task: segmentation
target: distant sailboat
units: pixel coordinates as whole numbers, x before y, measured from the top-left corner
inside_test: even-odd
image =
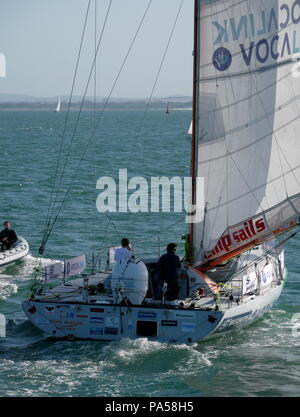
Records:
[[[166,112],[166,114],[170,114],[169,103],[167,103],[167,106],[165,114]]]
[[[61,105],[60,98],[59,96],[58,102],[56,108],[54,112],[58,112],[56,113],[60,112],[60,107]]]
[[[191,136],[192,136],[193,128],[193,122],[191,122],[188,132],[188,135]]]

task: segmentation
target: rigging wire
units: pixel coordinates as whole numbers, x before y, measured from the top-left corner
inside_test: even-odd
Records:
[[[163,67],[171,42],[182,8],[184,0],[181,0],[178,11],[176,15],[174,24],[173,25],[162,57],[155,79],[154,83],[152,87],[151,92],[146,104],[140,124],[139,128],[137,130],[138,133],[136,134],[137,138],[140,134],[144,126],[144,124],[146,117],[148,111],[154,94],[155,89],[157,85],[159,77]],[[147,241],[149,238],[147,238],[147,240],[143,240],[135,241],[132,242],[134,245],[138,243],[143,243]],[[157,236],[157,234],[159,234],[163,231],[161,229],[152,236]],[[182,219],[178,220],[173,224],[175,225],[182,221]],[[116,227],[114,223],[113,225],[116,231]],[[111,217],[109,220],[112,221]],[[172,227],[173,225],[169,226]]]
[[[160,75],[171,43],[174,33],[183,5],[184,0],[181,0],[178,11],[177,12],[174,23],[171,30],[161,61],[152,87],[151,92],[148,98],[140,123],[139,128],[135,131],[137,132],[136,136],[139,137],[144,126],[144,123],[155,91],[158,81]],[[146,242],[148,239],[146,240],[141,240],[133,242],[134,244]],[[173,224],[175,225],[182,221],[182,219],[179,220]],[[155,236],[157,236],[157,233],[161,233],[161,228],[159,231],[155,233]],[[116,228],[115,224],[114,227]]]
[[[94,68],[94,78],[93,93],[94,97],[93,108],[93,122],[94,132],[92,144],[91,148],[92,154],[93,165],[92,176],[92,182],[94,182],[96,175],[96,167],[95,148],[96,136],[95,132],[96,118],[97,89],[97,60],[96,58]],[[92,264],[91,273],[95,272],[94,271],[95,265],[95,258],[94,256],[96,244],[96,236],[95,232],[97,227],[93,227],[91,239],[92,253]],[[94,0],[94,53],[96,56],[97,40],[97,0]],[[93,202],[93,198],[91,198],[91,223],[92,225],[95,218],[95,207]],[[91,196],[93,197],[94,192]]]
[[[47,242],[55,224],[69,194],[75,179],[77,175],[78,170],[85,156],[90,143],[105,110],[116,85],[123,69],[126,63],[140,30],[145,19],[151,4],[153,0],[150,0],[147,7],[145,12],[137,29],[134,36],[130,46],[127,52],[117,76],[115,80],[108,96],[104,104],[101,112],[98,118],[95,129],[93,129],[92,133],[89,139],[85,150],[80,160],[77,168],[72,178],[69,186],[62,201],[61,201],[56,214],[52,221],[52,223],[48,222],[49,226],[44,236],[40,250],[43,251],[46,243]],[[71,140],[71,145],[74,138],[77,128],[79,119],[91,77],[95,63],[96,58],[99,51],[99,47],[102,39],[108,16],[112,2],[111,0],[109,6],[105,19],[103,27],[97,47],[97,49],[87,83],[84,96],[82,101],[76,123]],[[63,171],[60,180],[60,186],[61,184],[62,178],[64,171]],[[57,203],[57,199],[58,193],[54,202]],[[68,158],[70,154],[70,146],[69,151],[67,157]],[[53,215],[53,212],[50,214]]]
[[[185,218],[186,217],[181,217],[181,218],[172,224],[168,226],[164,227],[166,228],[159,229],[159,233],[163,233],[165,231],[169,230],[178,224],[182,222]],[[147,239],[138,240],[133,242],[134,244],[147,242],[148,241],[155,237],[156,239],[158,235],[158,233],[157,232],[152,235],[148,237],[147,235]]]
[[[70,155],[73,142],[75,136],[85,100],[87,92],[94,69],[95,64],[100,45],[103,37],[104,32],[108,18],[112,3],[112,0],[110,2],[107,11],[98,43],[89,75],[85,90],[77,117],[71,138],[69,146],[60,178],[58,187],[53,205],[49,215],[49,218],[47,223],[47,227],[45,230],[42,242],[40,249],[40,253],[43,253],[44,248],[47,241],[52,231],[58,217],[59,212],[54,218],[51,225],[51,222],[57,201],[58,196],[61,189],[62,181],[63,177],[66,167]],[[79,61],[78,59],[77,64],[78,66]],[[93,129],[92,136],[94,133]],[[70,188],[73,183],[70,185]],[[89,5],[90,7],[90,0]],[[86,26],[86,20],[85,23]]]
[[[232,277],[233,280],[235,276],[240,274],[240,273],[248,268],[250,267],[248,266],[254,265],[260,261],[265,257],[268,255],[271,255],[277,248],[277,250],[283,246],[287,241],[295,236],[299,233],[299,230],[295,231],[293,231],[289,233],[287,237],[282,236],[283,239],[274,246],[274,248],[265,250],[265,252],[260,256],[252,261],[251,261],[244,266],[237,270],[236,275],[235,273]]]
[[[55,171],[52,188],[50,196],[50,200],[46,217],[43,236],[42,241],[43,242],[45,238],[47,229],[49,228],[51,217],[50,213],[51,213],[53,209],[52,207],[55,187],[58,174],[59,167],[65,136],[68,122],[69,118],[71,104],[73,96],[78,69],[80,59],[82,50],[83,43],[85,35],[88,17],[90,8],[91,0],[89,0],[86,12],[85,17],[78,54],[75,67],[71,89],[67,110],[67,113],[65,119],[63,130],[62,137],[57,160]]]
[[[90,8],[91,0],[89,0],[88,3],[85,15],[82,33],[76,62],[75,67],[71,89],[64,125],[62,134],[60,147],[57,160],[50,197],[47,213],[45,221],[44,230],[42,239],[42,243],[39,250],[39,254],[42,255],[43,253],[43,243],[46,235],[46,231],[49,226],[50,222],[50,216],[51,208],[53,201],[54,193],[61,157],[62,150],[64,142],[66,131],[69,118],[71,104],[73,96],[78,69],[79,64],[82,50],[83,43],[85,35],[89,13]],[[33,273],[34,271],[33,280],[33,287],[36,283],[37,277],[39,272],[42,265],[42,257],[38,256],[35,261],[34,266]]]
[[[94,136],[100,120],[105,110],[120,76],[139,32],[140,30],[152,1],[150,0],[145,12],[136,32],[115,80],[108,96],[104,104],[97,122],[94,126],[91,136],[88,142],[88,146]],[[155,81],[150,94],[143,117],[143,121],[149,108],[164,62],[175,30],[175,29],[183,4],[183,0],[182,0],[179,7],[164,53],[156,76]],[[68,196],[74,180],[76,176],[76,172],[72,179],[69,189],[66,191],[65,196],[51,225],[48,229],[43,240],[43,245],[44,247],[52,231],[57,219]],[[97,46],[93,63],[84,96],[71,141],[74,138],[83,104],[91,77],[92,71],[96,65],[96,59],[98,52],[101,39],[105,28],[103,27],[101,36]],[[112,225],[116,234],[120,237],[120,234],[115,224],[111,218],[107,213],[104,213]],[[169,229],[183,220],[181,219],[166,229]],[[60,188],[64,171],[63,171],[60,180],[58,191],[58,193]],[[78,163],[80,165],[86,153],[86,151]],[[145,242],[145,240],[135,241],[135,243]],[[105,21],[104,27],[107,19],[109,10],[108,10]],[[56,197],[54,204],[58,201]],[[147,240],[151,239],[153,237],[148,237]],[[160,234],[165,229],[159,231]],[[67,158],[69,157],[70,151],[67,156]],[[157,236],[156,232],[153,236]],[[51,223],[48,220],[48,225]],[[67,159],[65,163],[66,166]]]
[[[177,14],[168,39],[159,67],[153,86],[149,97],[144,111],[139,131],[139,135],[143,127],[143,125],[146,115],[148,111],[154,94],[162,68],[166,58],[167,53],[169,49],[170,44],[173,37],[174,32],[180,15],[183,5],[184,0],[181,0]]]
[[[89,86],[94,70],[98,53],[102,40],[106,25],[110,11],[112,3],[112,0],[110,0],[110,1],[105,18],[102,30],[97,46],[93,61],[88,78],[83,96],[82,100],[81,101],[80,107],[75,124],[71,138],[67,154],[65,159],[65,163],[60,177],[60,180],[56,196],[54,203],[54,207],[57,200],[62,182],[67,163],[69,159],[74,138],[76,134],[80,118],[84,104],[87,93]],[[94,130],[93,130],[91,138],[94,136]]]

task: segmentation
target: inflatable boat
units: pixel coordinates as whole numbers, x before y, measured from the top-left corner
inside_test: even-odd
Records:
[[[0,267],[5,266],[18,260],[21,259],[27,255],[29,251],[29,245],[27,241],[23,238],[19,236],[17,241],[10,249],[3,252],[0,252]]]

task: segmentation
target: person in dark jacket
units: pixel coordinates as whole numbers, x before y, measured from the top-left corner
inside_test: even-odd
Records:
[[[17,240],[17,236],[14,230],[11,229],[11,223],[8,221],[7,221],[3,223],[4,227],[4,228],[0,233],[0,238],[1,252],[2,252],[11,248],[11,247]]]
[[[180,258],[175,254],[177,246],[175,243],[170,243],[167,247],[167,253],[161,256],[158,262],[158,267],[160,275],[160,279],[162,283],[166,280],[167,286],[166,300],[173,300],[178,299],[179,288],[178,281],[178,271],[181,266]]]

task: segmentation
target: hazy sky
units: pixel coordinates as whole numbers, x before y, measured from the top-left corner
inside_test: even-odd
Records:
[[[0,0],[0,52],[6,56],[6,78],[0,78],[0,94],[23,94],[35,96],[49,96],[68,95],[70,91],[77,57],[88,0]],[[138,38],[114,92],[113,97],[146,97],[150,94],[181,0],[152,0],[152,4]],[[112,85],[147,5],[150,0],[113,0],[111,9],[97,63],[97,96],[106,96]],[[155,92],[155,96],[184,95],[192,95],[193,0],[185,0]],[[94,10],[95,0],[91,0],[90,16],[75,94],[81,95],[87,79],[94,51]],[[98,35],[101,31],[109,0],[97,0]],[[89,95],[93,92],[90,88]]]

